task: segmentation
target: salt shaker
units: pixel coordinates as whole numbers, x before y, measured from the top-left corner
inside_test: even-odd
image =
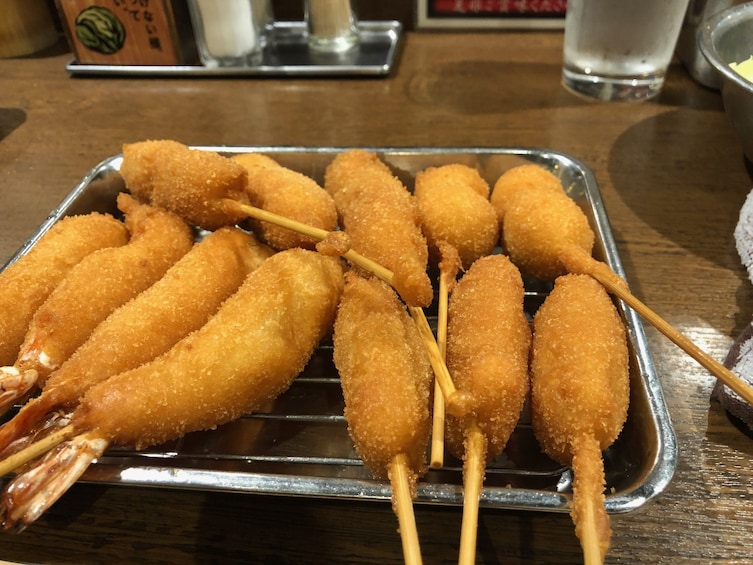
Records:
[[[350,0],[305,0],[305,18],[307,26],[309,47],[313,50],[321,52],[339,53],[347,51],[359,43],[357,19],[352,8]]]
[[[231,67],[255,65],[261,63],[262,51],[262,34],[266,21],[258,20],[261,14],[267,17],[268,0],[188,0],[189,7],[199,56],[203,64],[208,67]]]

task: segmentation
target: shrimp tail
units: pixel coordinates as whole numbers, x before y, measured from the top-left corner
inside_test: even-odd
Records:
[[[40,404],[32,400],[13,418],[0,427],[0,461],[5,459],[54,432],[63,428],[70,423],[72,411],[63,409],[56,410],[49,412],[44,410],[44,406],[39,410],[32,409]]]
[[[57,446],[29,470],[15,477],[7,487],[0,502],[0,521],[5,529],[19,532],[32,523],[66,492],[71,485],[84,473],[91,463],[101,456],[108,447],[109,441],[90,431],[75,437]]]
[[[16,402],[26,396],[31,390],[35,388],[38,380],[38,372],[32,369],[21,370],[13,366],[0,367],[0,414],[7,412]]]

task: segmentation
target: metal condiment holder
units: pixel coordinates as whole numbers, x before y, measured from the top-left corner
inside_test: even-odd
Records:
[[[148,76],[171,75],[200,76],[234,75],[257,76],[359,75],[382,76],[389,74],[394,63],[403,25],[398,21],[358,21],[350,6],[350,0],[306,0],[304,21],[275,21],[268,0],[247,0],[251,10],[243,10],[243,17],[232,22],[233,31],[242,35],[239,25],[252,30],[236,42],[228,42],[228,35],[221,36],[222,41],[211,42],[210,32],[217,38],[216,30],[209,28],[206,19],[209,12],[202,13],[202,0],[190,0],[191,11],[197,45],[201,58],[201,63],[180,65],[128,65],[82,64],[74,60],[67,65],[67,70],[76,75],[135,75]],[[230,22],[239,13],[234,10],[224,23]],[[216,20],[211,25],[224,25]]]

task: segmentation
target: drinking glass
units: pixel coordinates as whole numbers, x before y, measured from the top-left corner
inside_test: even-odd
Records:
[[[564,57],[562,81],[566,88],[579,95],[605,101],[637,101],[649,99],[658,95],[664,83],[665,75],[673,54],[689,0],[568,0],[565,25]]]

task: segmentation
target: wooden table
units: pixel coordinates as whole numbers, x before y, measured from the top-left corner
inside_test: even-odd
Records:
[[[717,93],[696,85],[679,64],[672,65],[663,94],[654,102],[625,105],[589,103],[572,96],[560,86],[562,35],[557,32],[462,34],[408,32],[395,72],[387,78],[225,79],[151,78],[70,78],[64,67],[70,55],[59,51],[0,63],[0,264],[9,258],[89,169],[129,141],[166,137],[197,145],[410,146],[524,146],[549,148],[572,155],[592,168],[599,183],[631,287],[636,295],[715,357],[723,359],[732,342],[753,317],[753,290],[736,252],[732,233],[742,204],[751,186],[751,175]],[[398,563],[403,561],[396,520],[387,504],[136,488],[76,485],[35,525],[19,535],[0,534],[0,558],[28,562],[61,563],[107,562],[226,563]],[[709,400],[714,378],[649,326],[646,330],[679,442],[679,465],[667,492],[641,511],[613,517],[614,534],[609,563],[748,562],[752,556],[750,539],[753,441],[730,422],[718,403]],[[582,557],[569,516],[482,509],[479,522],[478,563],[578,563]],[[416,512],[425,563],[452,563],[458,556],[459,509],[418,506]]]

